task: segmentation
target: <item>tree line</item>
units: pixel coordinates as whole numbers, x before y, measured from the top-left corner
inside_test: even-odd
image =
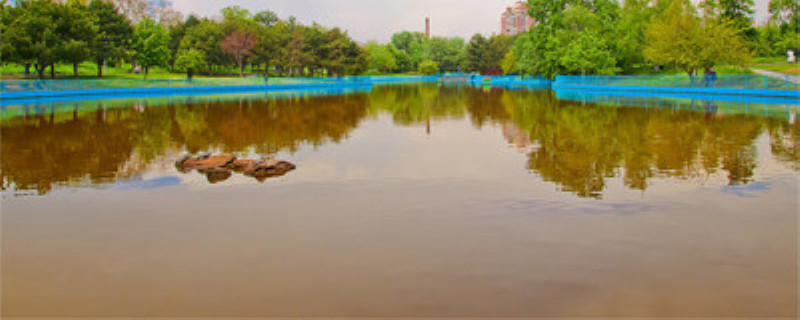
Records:
[[[529,13],[537,22],[530,30],[516,36],[474,34],[468,42],[458,37],[427,37],[421,32],[402,31],[394,34],[388,43],[369,42],[362,45],[353,40],[346,31],[317,24],[303,25],[293,17],[282,19],[269,10],[253,13],[237,6],[223,8],[216,19],[191,15],[184,19],[164,0],[19,0],[12,6],[0,0],[0,53],[3,63],[12,62],[34,67],[41,78],[48,66],[53,77],[56,63],[71,63],[75,77],[80,63],[92,60],[97,66],[98,77],[102,77],[104,66],[129,62],[147,74],[150,67],[166,67],[173,72],[200,73],[209,75],[230,73],[234,68],[239,75],[250,73],[283,76],[336,76],[361,74],[467,72],[487,74],[534,74],[551,78],[559,74],[593,74],[642,73],[662,66],[690,73],[722,64],[743,66],[753,56],[775,56],[785,54],[787,49],[800,47],[800,20],[797,0],[770,0],[771,20],[766,26],[753,27],[753,0],[703,0],[697,8],[690,0],[626,0],[622,6],[615,0],[528,0]]]
[[[518,36],[506,58],[506,72],[512,72],[511,67],[522,73],[541,75],[551,78],[560,74],[635,74],[657,67],[670,67],[690,74],[719,65],[744,66],[752,56],[782,56],[789,49],[799,50],[800,44],[800,9],[797,0],[771,0],[769,5],[770,19],[767,25],[754,27],[754,0],[702,0],[698,7],[688,0],[625,0],[623,6],[614,0],[528,0],[529,12],[537,23],[530,30]]]

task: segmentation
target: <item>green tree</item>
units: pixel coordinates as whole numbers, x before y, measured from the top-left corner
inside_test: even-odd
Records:
[[[397,67],[397,62],[394,56],[388,47],[392,44],[385,45],[381,45],[373,41],[366,44],[365,48],[368,53],[370,69],[383,73],[393,72]]]
[[[9,21],[4,22],[7,26],[3,31],[3,41],[9,44],[13,49],[14,55],[12,56],[16,61],[28,64],[36,62],[36,71],[40,78],[44,77],[45,68],[51,65],[51,76],[54,76],[54,65],[58,58],[57,51],[60,47],[62,39],[58,33],[54,19],[57,15],[57,5],[50,0],[31,0],[27,1],[18,1],[17,8],[9,12],[14,14]]]
[[[423,60],[425,52],[425,45],[426,39],[424,33],[418,32],[402,31],[392,35],[391,44],[400,51],[403,52],[398,60],[398,67],[400,71],[405,72],[417,70],[419,63]]]
[[[169,45],[171,60],[170,58],[169,65],[173,68],[175,68],[175,62],[179,54],[179,50],[181,49],[181,43],[188,29],[197,25],[201,21],[194,15],[189,15],[185,21],[169,26],[168,31],[169,29],[170,41]]]
[[[434,37],[425,42],[425,59],[435,61],[442,71],[457,71],[463,66],[465,57],[465,44],[463,39],[457,37],[453,38]]]
[[[123,14],[119,13],[117,9],[112,3],[101,0],[93,0],[89,2],[88,9],[97,19],[97,36],[91,43],[91,50],[94,60],[97,65],[98,77],[103,77],[103,67],[108,60],[113,59],[120,59],[126,56],[127,50],[130,46],[133,30],[131,23]]]
[[[472,37],[466,47],[465,71],[474,72],[486,73],[489,71],[490,61],[488,61],[489,51],[489,43],[483,35],[479,34],[472,35]]]
[[[672,2],[668,8],[658,20],[652,23],[648,29],[647,36],[648,41],[645,51],[645,56],[652,62],[662,65],[672,65],[690,75],[702,68],[708,68],[721,63],[743,65],[749,58],[749,52],[740,36],[740,31],[728,20],[708,19],[703,20],[699,18],[693,5],[687,1],[676,0]]]
[[[650,0],[625,0],[620,12],[620,20],[615,26],[613,32],[613,38],[611,47],[615,49],[614,56],[618,63],[620,70],[629,74],[642,67],[646,62],[643,52],[646,43],[645,37],[648,26],[655,16],[656,10],[650,6]]]
[[[78,67],[81,62],[85,61],[91,57],[91,44],[96,40],[98,31],[97,23],[98,19],[88,11],[87,7],[78,0],[70,0],[64,5],[58,6],[58,15],[56,23],[57,29],[57,33],[61,36],[62,41],[57,53],[60,60],[68,62],[73,65],[73,76],[78,77]]]
[[[419,73],[426,75],[433,75],[439,72],[439,68],[438,64],[434,61],[430,60],[423,60],[419,65]]]
[[[557,30],[555,40],[558,44],[559,60],[559,72],[569,74],[614,74],[616,70],[616,61],[610,47],[606,42],[604,34],[607,30],[598,16],[588,8],[582,5],[572,5],[563,12],[561,28]]]
[[[323,66],[327,71],[329,76],[362,73],[366,64],[366,55],[362,49],[348,36],[346,32],[342,32],[340,28],[334,28],[328,31],[327,37],[328,41],[325,45],[325,51],[326,55],[323,59]]]
[[[530,9],[529,13],[537,23],[531,30],[517,37],[513,46],[514,53],[517,58],[518,69],[523,72],[541,75],[552,78],[559,74],[574,73],[574,67],[569,66],[570,70],[565,66],[562,58],[565,48],[580,48],[588,41],[602,40],[598,47],[602,54],[592,56],[598,59],[606,56],[605,50],[613,52],[609,39],[613,37],[612,31],[619,18],[619,4],[612,0],[590,0],[586,1],[570,0],[529,0],[527,5]],[[582,31],[577,31],[576,26],[581,30],[585,29],[593,33],[591,37],[582,39],[580,43],[570,45]],[[602,65],[607,60],[601,59],[590,64],[601,69]],[[578,16],[589,17],[590,21],[575,21]]]
[[[175,68],[178,70],[187,72],[187,76],[190,80],[192,78],[195,70],[201,70],[206,64],[206,59],[205,55],[202,51],[195,49],[190,49],[188,50],[180,51],[177,56],[175,60]]]
[[[137,26],[133,34],[133,46],[135,51],[134,58],[144,67],[144,75],[146,79],[150,67],[155,66],[164,66],[168,61],[170,56],[169,45],[169,35],[166,29],[148,17],[145,17]]]
[[[489,38],[489,48],[487,57],[489,73],[500,73],[504,72],[502,65],[505,58],[510,51],[514,38],[507,35],[499,34],[501,35],[494,35]]]
[[[768,9],[771,16],[770,20],[782,27],[783,32],[793,32],[797,33],[800,32],[800,1],[796,0],[770,0]]]
[[[220,44],[226,35],[224,34],[220,23],[209,19],[203,18],[197,25],[187,28],[186,32],[180,44],[179,51],[187,51],[193,49],[203,52],[206,60],[206,69],[211,73],[213,73],[215,65],[220,65],[226,62],[226,57],[222,50]]]

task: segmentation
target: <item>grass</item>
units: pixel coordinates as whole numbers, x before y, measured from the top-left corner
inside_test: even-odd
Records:
[[[131,72],[132,66],[126,63],[120,66],[109,65],[103,68],[103,78],[119,78],[144,79],[144,74]],[[185,73],[171,71],[167,68],[161,67],[150,67],[147,77],[149,79],[186,79]],[[26,78],[23,65],[15,63],[5,63],[0,66],[0,78],[12,79],[17,78]],[[85,79],[89,78],[94,79],[97,75],[97,65],[92,62],[84,62],[79,65],[78,73],[78,77]],[[73,79],[73,65],[65,63],[56,64],[55,75],[57,79]],[[214,70],[219,76],[212,77],[230,77],[238,73],[237,68],[219,68]],[[45,69],[45,78],[50,79],[50,68]],[[194,75],[199,78],[209,77],[210,76]],[[32,65],[31,72],[34,72]],[[30,78],[34,77],[31,74]]]
[[[755,64],[748,66],[751,68],[777,72],[781,73],[790,74],[800,74],[800,64],[796,63],[790,63],[783,61],[784,62],[765,63]]]

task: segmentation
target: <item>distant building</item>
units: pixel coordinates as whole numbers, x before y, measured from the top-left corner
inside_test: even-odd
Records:
[[[425,23],[425,33],[426,39],[429,39],[430,37],[430,19],[427,17],[426,16]]]
[[[517,1],[512,7],[507,7],[501,16],[501,33],[503,34],[512,36],[530,29],[530,28],[534,23],[534,19],[527,14],[529,9],[525,3],[521,1]]]

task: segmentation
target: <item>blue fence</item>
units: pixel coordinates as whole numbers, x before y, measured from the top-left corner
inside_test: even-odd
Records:
[[[613,90],[630,91],[644,91],[674,93],[686,93],[736,95],[775,96],[797,98],[800,93],[800,79],[796,76],[787,75],[781,78],[771,76],[753,75],[690,76],[686,75],[674,75],[670,76],[557,76],[552,88],[557,90],[562,89]]]
[[[581,90],[563,90],[556,93],[558,99],[618,107],[621,106],[675,110],[680,110],[718,114],[736,114],[755,115],[775,118],[790,119],[795,119],[800,112],[800,105],[797,100],[780,98],[742,96],[706,96],[690,94],[677,95],[661,94],[657,95],[617,92],[596,92]]]

